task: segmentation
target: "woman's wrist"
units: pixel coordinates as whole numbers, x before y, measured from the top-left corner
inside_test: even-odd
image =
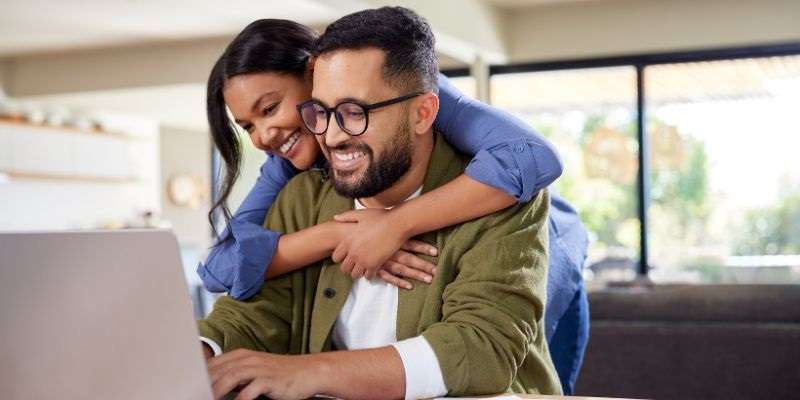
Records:
[[[322,230],[322,242],[325,249],[332,251],[338,246],[348,232],[348,228],[347,224],[335,221],[328,221],[319,225]]]
[[[416,215],[408,215],[413,212],[412,208],[408,206],[411,202],[407,202],[399,205],[392,209],[387,213],[386,218],[389,218],[389,224],[395,229],[397,234],[405,240],[417,235],[425,232],[423,231],[418,231],[415,222]]]

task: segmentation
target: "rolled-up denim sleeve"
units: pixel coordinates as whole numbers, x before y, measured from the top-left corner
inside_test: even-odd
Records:
[[[465,172],[469,176],[478,181],[503,191],[514,197],[520,202],[528,202],[540,190],[548,186],[560,176],[563,170],[561,161],[553,145],[533,128],[515,116],[487,105],[463,95],[441,74],[439,80],[440,110],[434,125],[444,136],[446,140],[460,151],[473,157]]]
[[[280,191],[297,172],[287,161],[278,157],[269,156],[261,168],[260,174],[254,186],[248,194],[213,248],[205,262],[198,265],[197,272],[207,289],[212,292],[229,292],[230,296],[238,300],[247,299],[258,292],[264,280],[267,268],[276,250],[281,233],[265,229],[263,225],[267,211]]]

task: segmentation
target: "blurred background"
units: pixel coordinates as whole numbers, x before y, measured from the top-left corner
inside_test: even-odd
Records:
[[[555,186],[578,209],[592,239],[584,276],[593,293],[593,340],[584,370],[616,365],[633,376],[590,376],[579,382],[577,391],[598,395],[649,396],[659,357],[668,357],[685,342],[665,344],[646,367],[636,368],[612,357],[618,339],[635,331],[619,321],[655,323],[654,331],[642,331],[640,355],[652,350],[654,338],[680,336],[657,324],[669,321],[734,324],[716,343],[743,344],[735,337],[754,325],[753,345],[795,343],[798,336],[772,336],[762,325],[791,322],[797,330],[800,275],[800,128],[800,2],[793,0],[500,0],[388,1],[370,0],[218,1],[91,0],[37,1],[3,0],[0,26],[0,231],[171,227],[179,239],[188,282],[200,316],[214,299],[200,288],[194,269],[213,243],[207,216],[218,172],[205,117],[205,82],[212,64],[235,34],[257,18],[287,18],[324,30],[325,25],[350,12],[383,5],[404,5],[426,17],[436,32],[441,68],[464,93],[520,116],[556,144],[566,168]],[[246,139],[243,174],[231,198],[234,210],[255,181],[264,158]],[[756,371],[774,370],[773,377],[800,377],[796,363],[776,366],[773,360]],[[690,378],[699,371],[689,368],[684,386],[657,394],[703,393],[703,386]],[[694,367],[719,355],[714,349],[706,358],[670,360]],[[628,385],[621,389],[608,383],[617,379]]]

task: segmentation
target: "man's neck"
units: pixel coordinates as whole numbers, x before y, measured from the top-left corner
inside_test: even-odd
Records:
[[[406,200],[416,191],[422,186],[426,175],[433,149],[435,133],[430,132],[415,144],[415,146],[410,168],[394,185],[380,193],[372,197],[358,199],[361,204],[368,208],[390,208]]]

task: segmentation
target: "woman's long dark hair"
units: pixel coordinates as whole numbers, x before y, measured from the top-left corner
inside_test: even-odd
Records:
[[[225,165],[225,173],[218,194],[208,214],[208,218],[214,232],[218,232],[215,222],[215,215],[221,210],[228,225],[231,215],[227,201],[233,186],[239,176],[242,153],[240,143],[232,122],[228,118],[223,93],[225,82],[234,76],[253,73],[274,72],[288,74],[303,78],[306,71],[306,67],[317,33],[310,28],[292,21],[276,19],[261,19],[250,24],[234,38],[215,64],[209,76],[207,88],[207,116],[213,141]]]

